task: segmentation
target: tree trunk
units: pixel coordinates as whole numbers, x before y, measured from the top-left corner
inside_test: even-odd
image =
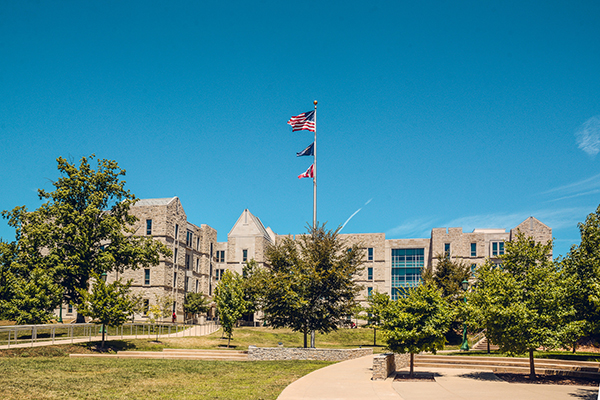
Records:
[[[376,329],[374,326],[373,330],[374,328],[374,337],[373,335],[374,342],[374,346],[376,346]]]
[[[304,341],[304,348],[307,348],[308,346],[307,338],[308,334],[308,333],[306,329],[303,331]]]
[[[534,349],[529,349],[529,353],[530,369],[530,379],[536,379],[535,370],[534,360],[533,353]]]
[[[486,338],[487,348],[487,354],[490,354],[490,343],[489,339]]]
[[[315,348],[315,331],[313,330],[311,330],[311,341],[310,339],[311,344],[311,348]]]
[[[231,334],[230,332],[228,336],[228,341],[227,348],[231,347],[230,346]]]
[[[410,353],[410,369],[409,376],[410,378],[414,378],[414,353]]]
[[[105,326],[103,323],[101,326],[102,332],[102,336],[101,349],[104,349],[105,341]]]
[[[576,350],[577,342],[575,342],[574,341],[572,351],[574,355],[576,352]]]

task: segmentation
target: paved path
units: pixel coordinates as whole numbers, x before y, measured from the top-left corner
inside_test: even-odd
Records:
[[[20,348],[37,347],[76,343],[83,343],[93,341],[101,341],[103,336],[99,335],[98,336],[86,337],[76,337],[72,339],[58,339],[53,342],[52,340],[42,341],[24,342],[16,344],[6,345],[0,345],[0,350]],[[217,325],[215,330],[209,329],[204,326],[195,326],[176,333],[168,334],[161,334],[158,338],[175,338],[180,337],[203,336],[217,331],[221,328]],[[106,341],[110,340],[129,339],[156,338],[156,334],[143,334],[138,335],[106,335],[105,339]]]
[[[359,358],[342,362],[314,371],[289,385],[279,396],[277,400],[316,399],[374,399],[401,400],[400,395],[394,391],[391,379],[379,381],[371,381],[373,356],[366,356]]]
[[[427,371],[435,374],[436,382],[395,382],[390,378],[384,381],[371,381],[373,355],[338,363],[313,372],[290,384],[279,396],[278,400],[314,399],[321,400],[347,399],[430,400],[478,400],[482,399],[543,400],[567,399],[572,400],[598,400],[598,388],[586,386],[515,384],[504,382],[490,372],[444,368],[416,368],[416,371]]]

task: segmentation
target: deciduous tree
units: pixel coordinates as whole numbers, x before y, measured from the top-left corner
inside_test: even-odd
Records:
[[[499,266],[489,262],[477,269],[475,290],[469,294],[468,306],[471,311],[471,319],[487,330],[486,336],[504,352],[511,354],[529,353],[530,365],[530,376],[535,379],[535,366],[532,353],[540,347],[553,348],[564,345],[572,332],[573,326],[570,320],[574,310],[566,304],[566,287],[560,279],[560,273],[555,263],[551,261],[552,243],[540,243],[519,233],[515,240],[506,243],[506,253],[500,257],[502,262]]]
[[[376,329],[382,325],[382,316],[383,312],[389,305],[391,301],[390,296],[386,293],[380,293],[377,291],[373,291],[371,295],[368,298],[369,306],[366,308],[368,324],[373,328],[373,332],[374,346],[376,346]]]
[[[42,189],[38,190],[39,199],[47,201],[34,211],[29,211],[23,206],[2,213],[16,230],[18,245],[17,259],[23,266],[40,268],[57,283],[64,287],[64,299],[78,307],[81,302],[81,292],[88,289],[90,276],[113,271],[123,272],[126,268],[134,269],[158,264],[160,254],[169,255],[170,249],[149,237],[135,236],[131,226],[138,220],[128,212],[136,200],[134,195],[124,188],[125,182],[120,178],[126,174],[113,160],[97,159],[97,170],[89,164],[96,157],[92,156],[82,158],[78,166],[61,157],[57,159],[59,172],[63,175],[53,184],[56,190],[49,192]]]
[[[573,306],[575,313],[572,321],[580,327],[580,333],[573,338],[573,343],[581,336],[600,334],[600,205],[595,212],[588,215],[584,223],[578,223],[581,239],[579,246],[574,244],[561,264],[568,290],[567,297],[569,304]],[[575,343],[572,348],[575,352]]]
[[[32,265],[25,265],[18,260],[18,246],[16,242],[10,243],[0,242],[0,317],[15,321],[18,324],[40,324],[47,323],[51,320],[53,311],[60,305],[62,288],[55,283],[50,274],[40,266]]]
[[[136,300],[131,296],[130,291],[131,281],[123,284],[120,279],[108,284],[105,281],[105,277],[101,277],[97,275],[93,275],[94,280],[91,290],[80,290],[79,314],[92,318],[92,322],[96,324],[102,325],[102,342],[101,347],[104,348],[106,327],[117,327],[123,325],[128,319],[133,312]]]
[[[215,294],[214,298],[219,315],[220,322],[224,332],[228,335],[228,342],[227,347],[229,347],[234,327],[237,322],[242,316],[246,310],[246,302],[244,299],[244,294],[242,278],[237,272],[232,272],[226,269],[219,283],[215,289]]]
[[[286,237],[276,245],[268,248],[266,255],[268,263],[265,269],[262,299],[262,308],[266,322],[273,327],[287,327],[304,334],[304,347],[307,347],[308,333],[312,331],[327,333],[343,325],[347,316],[352,314],[355,296],[361,288],[353,280],[360,271],[364,255],[357,244],[350,246],[339,237],[339,227],[336,231],[327,230],[323,225],[308,228],[308,233],[297,237],[296,241]]]
[[[445,336],[454,317],[454,311],[448,303],[442,296],[441,290],[430,283],[424,283],[416,287],[407,289],[407,296],[391,302],[382,311],[382,331],[388,348],[396,353],[410,353],[410,377],[414,375],[414,353],[429,351],[435,354],[437,350],[444,348]]]
[[[194,293],[190,292],[186,294],[185,299],[183,306],[184,312],[195,315],[208,312],[210,308],[208,299],[204,294],[200,293]]]

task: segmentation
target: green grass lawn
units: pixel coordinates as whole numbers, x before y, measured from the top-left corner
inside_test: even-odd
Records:
[[[256,362],[122,359],[68,358],[69,353],[94,353],[98,342],[78,344],[72,344],[4,350],[0,351],[0,386],[3,399],[55,399],[59,398],[112,399],[262,399],[275,399],[288,384],[314,370],[331,364],[330,362],[304,361],[266,361]],[[131,350],[151,350],[160,351],[164,348],[184,348],[219,349],[228,342],[220,331],[207,336],[178,338],[161,338],[158,344],[151,339],[108,340],[107,345],[112,351]],[[232,344],[234,349],[246,350],[250,344],[262,347],[276,347],[280,341],[286,347],[302,347],[303,336],[288,329],[244,328],[235,329]],[[326,335],[316,334],[316,347],[339,348],[373,347],[373,329],[343,329]],[[374,347],[376,352],[382,351],[382,347]]]
[[[99,359],[95,358],[77,359],[58,357],[36,357],[34,358],[0,358],[0,385],[3,399],[192,399],[275,399],[288,384],[314,370],[332,364],[327,362],[298,361],[256,362],[170,360]]]

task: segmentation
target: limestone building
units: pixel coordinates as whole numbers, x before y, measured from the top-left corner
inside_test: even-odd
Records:
[[[212,297],[215,286],[226,269],[241,273],[245,263],[253,259],[260,265],[265,265],[265,249],[285,236],[276,234],[248,210],[244,210],[228,234],[226,242],[217,242],[217,231],[208,225],[196,225],[188,221],[178,197],[161,199],[146,199],[138,201],[130,212],[140,219],[134,227],[135,234],[152,236],[163,243],[173,251],[173,257],[161,258],[159,265],[145,269],[125,272],[120,277],[133,280],[132,290],[142,295],[146,305],[154,303],[157,297],[170,296],[173,300],[173,309],[178,317],[178,321],[182,321],[185,294],[189,292],[202,293]],[[513,229],[476,229],[471,232],[463,232],[461,227],[433,228],[429,238],[401,239],[386,239],[385,233],[345,234],[339,235],[350,244],[358,243],[364,250],[364,270],[357,280],[363,288],[357,300],[365,302],[370,292],[374,290],[387,293],[395,300],[403,287],[419,285],[422,270],[436,264],[438,254],[447,255],[452,259],[461,260],[474,268],[488,259],[495,260],[504,253],[505,243],[515,237],[517,230],[543,243],[552,239],[552,230],[534,217],[530,217]],[[119,278],[115,273],[109,279]],[[145,318],[142,312],[136,318]]]

